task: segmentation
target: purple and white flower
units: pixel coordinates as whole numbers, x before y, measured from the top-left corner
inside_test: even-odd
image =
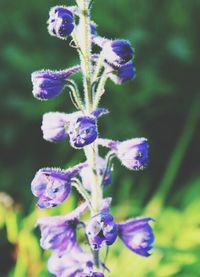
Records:
[[[48,24],[48,30],[50,35],[55,36],[61,39],[65,39],[73,32],[74,28],[74,16],[71,10],[64,6],[56,6],[51,8],[49,14],[49,18],[47,22]]]
[[[97,129],[97,125],[96,118],[92,116],[81,116],[77,118],[76,119],[74,123],[75,124],[71,124],[69,131],[70,142],[71,146],[78,149],[90,144],[96,140],[98,133]]]
[[[148,140],[145,138],[133,138],[135,139],[130,139],[125,141],[119,142],[121,141],[117,141],[106,139],[98,139],[98,143],[101,145],[112,149],[113,151],[124,166],[131,170],[141,170],[145,168],[148,164],[148,148],[149,150]]]
[[[108,113],[107,109],[99,108],[88,115],[83,115],[80,113],[75,113],[71,120],[69,130],[69,134],[70,142],[71,146],[77,149],[83,148],[85,146],[90,144],[95,141],[98,135],[97,122],[97,118],[98,118],[104,114]]]
[[[43,133],[43,138],[48,141],[53,142],[57,142],[66,138],[69,136],[71,146],[78,149],[90,144],[96,140],[98,134],[97,125],[97,119],[104,114],[108,113],[107,109],[99,108],[89,114],[85,115],[81,112],[76,112],[69,114],[62,113],[56,112],[52,112],[44,114],[41,128]]]
[[[68,130],[70,122],[66,114],[65,113],[55,112],[48,112],[50,113],[46,113],[43,115],[43,119],[41,129],[43,133],[43,138],[48,141],[53,142],[57,142],[62,140],[68,137]]]
[[[40,100],[48,100],[53,98],[57,96],[62,92],[64,88],[67,83],[67,79],[73,74],[79,71],[80,71],[80,66],[74,66],[74,67],[64,70],[56,71],[48,70],[44,70],[36,71],[32,73],[31,78],[33,86],[33,90],[32,92],[35,98],[39,99]]]
[[[129,61],[129,62],[123,64],[119,66],[116,66],[106,63],[105,67],[107,68],[108,73],[109,77],[115,84],[119,84],[119,85],[131,80],[135,77],[136,73],[136,72],[133,61]]]
[[[122,64],[124,64],[131,60],[133,57],[134,52],[129,41],[121,39],[117,39],[115,40],[108,40],[104,43],[103,44],[102,50],[104,55],[104,57],[107,62],[116,66],[118,66]]]
[[[118,223],[118,232],[119,236],[123,242],[128,248],[134,252],[139,255],[148,257],[150,254],[149,252],[152,248],[152,244],[154,241],[154,235],[151,227],[148,222],[153,220],[154,219],[147,217],[143,217],[145,218],[137,218],[128,220],[124,222]]]
[[[37,203],[38,207],[43,208],[50,208],[56,206],[60,204],[69,196],[71,189],[71,179],[76,176],[79,172],[86,164],[87,163],[81,163],[67,170],[63,170],[55,168],[43,168],[38,171],[35,176],[31,184],[32,193],[37,197],[38,197],[38,201]]]

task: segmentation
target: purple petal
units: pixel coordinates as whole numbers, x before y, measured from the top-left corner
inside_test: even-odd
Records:
[[[73,13],[67,7],[61,6],[56,6],[52,8],[51,9],[49,13],[49,18],[47,22],[48,24],[48,30],[50,35],[55,36],[61,39],[65,39],[73,32],[74,26],[74,20]]]
[[[131,219],[127,221],[119,223],[118,226],[118,232],[119,236],[124,243],[129,249],[142,256],[146,256],[146,257],[150,255],[149,251],[152,249],[152,244],[154,240],[154,235],[151,227],[148,222],[154,219],[148,217],[146,218],[141,218]]]
[[[103,108],[97,108],[96,110],[92,112],[92,115],[96,117],[97,118],[98,118],[103,115],[106,114],[110,113],[109,112],[107,109]]]
[[[80,66],[75,66],[65,70],[56,71],[50,70],[42,70],[33,72],[31,76],[32,81],[33,85],[33,96],[40,100],[48,100],[53,98],[59,95],[63,90],[66,83],[66,79],[67,79],[73,74],[79,71],[80,71]]]
[[[107,210],[103,210],[98,214],[92,217],[86,228],[86,231],[89,241],[90,244],[93,249],[99,249],[104,245],[110,245],[114,243],[117,237],[117,226],[114,221],[113,217]]]
[[[53,142],[57,142],[66,138],[67,138],[68,134],[67,130],[69,126],[70,123],[66,114],[64,113],[54,112],[50,112],[43,115],[43,119],[41,128],[43,133],[43,138],[48,141]]]
[[[71,178],[75,177],[84,166],[86,166],[86,163],[81,163],[67,170],[63,170],[55,168],[44,168],[39,170],[36,174],[31,184],[32,193],[37,197],[39,198],[38,201],[38,206],[41,208],[48,208],[56,206],[62,203],[68,196],[71,190]]]
[[[116,154],[124,166],[125,166],[129,169],[134,170],[139,170],[143,169],[147,166],[148,162],[148,148],[149,148],[147,139],[145,138],[134,138],[136,139],[132,139],[124,141],[118,144]]]
[[[90,144],[97,138],[97,127],[96,120],[94,117],[88,116],[81,116],[77,118],[73,124],[70,125],[69,135],[70,137],[70,142],[73,148],[78,148],[78,149]]]

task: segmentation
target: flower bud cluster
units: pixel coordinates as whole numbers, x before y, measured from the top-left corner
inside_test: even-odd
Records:
[[[150,223],[153,219],[149,217],[133,218],[123,222],[117,222],[110,211],[111,202],[112,198],[104,198],[104,189],[111,184],[112,164],[114,156],[121,161],[122,165],[131,170],[143,170],[148,164],[148,142],[146,138],[137,138],[121,141],[100,138],[98,130],[99,118],[103,115],[108,113],[107,109],[98,107],[100,100],[105,91],[105,85],[108,78],[118,85],[134,78],[135,74],[135,69],[133,61],[134,51],[129,41],[122,39],[111,40],[99,36],[97,32],[97,25],[90,20],[90,5],[92,1],[86,0],[76,0],[76,6],[55,6],[49,11],[48,31],[51,36],[64,40],[71,39],[70,45],[76,49],[80,58],[80,65],[58,71],[50,70],[37,71],[32,73],[33,93],[34,97],[40,100],[50,100],[60,95],[66,88],[74,105],[77,110],[71,113],[52,111],[44,114],[41,127],[43,138],[48,141],[56,143],[67,139],[72,147],[84,151],[86,160],[68,169],[46,167],[38,170],[31,184],[32,193],[37,199],[37,206],[41,209],[52,208],[61,204],[70,196],[73,186],[85,201],[69,214],[49,217],[39,218],[36,225],[40,225],[41,233],[40,245],[44,249],[51,249],[52,253],[48,261],[48,270],[57,277],[103,277],[108,267],[102,262],[100,252],[103,247],[110,247],[119,236],[125,246],[135,253],[142,256],[149,256],[154,237]],[[77,233],[80,228],[85,232],[91,251],[81,248]],[[83,78],[83,92],[80,92],[77,84],[72,78],[74,74],[81,71]],[[100,157],[98,149],[99,145],[109,149],[106,157]],[[99,45],[100,53],[91,53],[93,44]],[[91,216],[88,220],[82,219],[82,215],[89,211]]]

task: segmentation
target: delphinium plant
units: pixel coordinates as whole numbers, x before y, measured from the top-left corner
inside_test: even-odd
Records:
[[[149,223],[153,219],[149,217],[132,218],[123,222],[116,222],[110,211],[110,207],[112,198],[104,198],[104,188],[111,183],[111,169],[114,156],[126,167],[131,170],[143,170],[148,164],[148,142],[146,138],[135,138],[123,141],[99,138],[98,127],[98,121],[101,116],[108,114],[108,110],[99,107],[100,101],[105,92],[105,83],[110,78],[115,84],[121,84],[134,78],[135,70],[133,61],[134,51],[129,41],[122,39],[116,39],[112,40],[98,35],[96,25],[91,19],[91,8],[94,1],[84,0],[76,0],[76,6],[55,6],[49,11],[48,28],[49,34],[60,39],[69,41],[69,45],[77,50],[81,64],[61,71],[43,70],[32,73],[33,95],[40,100],[49,100],[58,96],[64,89],[68,89],[71,100],[76,109],[74,113],[52,112],[44,114],[42,124],[43,139],[53,142],[69,139],[71,147],[84,151],[86,160],[66,170],[48,167],[40,169],[36,174],[31,185],[32,192],[38,199],[37,206],[42,209],[51,208],[59,205],[69,197],[72,186],[77,189],[84,201],[70,214],[39,218],[37,222],[41,230],[41,238],[40,242],[43,249],[51,249],[52,253],[48,261],[48,270],[57,277],[81,277],[85,276],[102,277],[109,271],[109,267],[102,258],[101,252],[102,248],[107,248],[115,242],[118,236],[125,246],[137,254],[145,257],[149,256],[154,238],[153,232]],[[79,89],[72,75],[80,71],[82,72],[83,88]],[[108,151],[104,158],[99,155],[99,146],[107,147]],[[85,235],[86,243],[81,244],[77,233],[82,230]],[[99,49],[98,53],[94,53],[92,45],[96,45],[95,49]]]

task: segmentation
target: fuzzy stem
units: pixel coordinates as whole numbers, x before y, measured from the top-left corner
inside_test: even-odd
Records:
[[[84,111],[84,107],[80,94],[79,90],[76,84],[73,80],[68,80],[67,83],[67,85],[70,89],[72,93],[73,97],[75,101],[75,103],[78,109],[79,109],[83,112]]]
[[[92,42],[90,28],[90,15],[89,4],[92,3],[88,0],[76,0],[80,10],[80,23],[79,21],[81,31],[79,43],[81,49],[80,52],[81,66],[83,74],[83,80],[85,101],[86,111],[87,113],[91,113],[93,108],[92,85],[92,71],[91,69],[92,65],[92,61],[91,52]],[[98,177],[97,166],[96,162],[98,154],[98,146],[94,143],[90,145],[83,148],[89,165],[93,173],[92,176],[92,189],[91,194],[92,198],[91,201],[91,205],[94,210],[90,212],[92,216],[100,211],[102,196],[102,190],[100,184],[100,178]],[[99,268],[99,251],[95,251],[94,258],[94,263],[97,268]]]
[[[91,47],[92,43],[90,29],[90,20],[89,1],[87,0],[77,0],[77,4],[79,5],[80,11],[80,24],[81,34],[80,40],[81,54],[80,56],[81,60],[81,64],[83,75],[83,79],[85,98],[86,108],[88,112],[92,112],[92,101],[91,80]]]
[[[92,211],[93,209],[90,198],[90,196],[86,190],[84,188],[78,179],[74,178],[73,178],[72,182],[72,186],[76,188],[76,189],[86,201],[87,202],[90,209]]]
[[[105,53],[101,52],[96,63],[95,71],[94,72],[92,81],[95,82],[98,77],[103,65],[104,55],[104,54]]]
[[[103,73],[99,82],[95,96],[94,102],[93,106],[95,110],[97,108],[101,98],[105,91],[105,85],[108,78],[108,75],[106,71],[103,72],[105,73]]]
[[[98,175],[96,160],[96,158],[98,155],[98,148],[95,142],[91,145],[87,146],[84,148],[88,163],[91,168],[93,173],[92,180],[91,180],[92,182],[91,201],[94,211],[95,212],[91,214],[93,215],[97,214],[100,210],[103,196],[101,185],[101,179]]]
[[[98,269],[100,265],[99,264],[99,251],[98,250],[94,250],[93,252],[92,250],[95,265],[97,268]]]

